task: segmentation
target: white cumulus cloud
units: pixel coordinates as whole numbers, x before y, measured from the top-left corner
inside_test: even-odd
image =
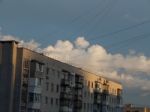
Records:
[[[80,37],[78,38],[73,42],[72,42],[68,40],[58,40],[55,45],[48,45],[48,46],[44,48],[40,48],[40,44],[37,42],[33,40],[29,41],[25,41],[15,37],[11,36],[1,36],[0,39],[3,40],[16,40],[20,42],[20,46],[26,47],[32,50],[33,50],[44,53],[46,56],[54,58],[63,62],[65,62],[73,65],[79,67],[89,70],[93,72],[104,76],[112,79],[117,80],[123,83],[124,87],[129,88],[137,88],[140,90],[138,91],[143,91],[142,96],[150,95],[150,78],[148,79],[144,77],[150,77],[150,58],[145,56],[143,55],[145,54],[137,54],[134,52],[130,53],[125,56],[121,54],[112,54],[108,52],[107,51],[103,46],[97,44],[95,45],[91,45],[84,37]]]

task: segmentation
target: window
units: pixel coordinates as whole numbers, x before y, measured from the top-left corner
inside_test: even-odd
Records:
[[[46,73],[48,76],[49,72],[49,68],[46,68]]]
[[[24,68],[29,68],[29,62],[26,58],[24,61]]]
[[[45,104],[48,104],[48,97],[46,95],[45,100]]]
[[[55,71],[56,70],[52,69],[52,75],[55,75]]]
[[[34,93],[29,93],[29,102],[34,102]]]
[[[39,94],[34,93],[34,101],[36,102],[40,102],[41,100],[41,95]]]
[[[92,83],[92,89],[93,87],[93,81]]]
[[[43,72],[43,65],[39,63],[36,63],[36,71]]]
[[[51,105],[53,105],[53,98],[51,98]]]
[[[89,112],[89,106],[90,106],[88,102],[87,104],[87,109]]]
[[[49,88],[49,82],[46,82],[46,89],[48,92]]]
[[[86,103],[84,103],[84,110],[86,110]]]
[[[57,107],[59,105],[59,101],[57,97],[56,99],[56,103]]]
[[[88,97],[90,97],[91,93],[90,95],[90,91],[88,91]]]
[[[57,94],[59,91],[59,85],[57,83],[56,90]]]
[[[40,78],[38,78],[38,85],[41,85],[42,83],[42,79]]]
[[[88,96],[87,95],[86,91],[84,91],[84,97]]]
[[[60,71],[57,71],[57,77],[60,78]]]
[[[93,95],[94,96],[92,92],[91,94],[91,99],[93,99]]]
[[[88,81],[88,87],[90,87],[90,81]]]
[[[50,77],[46,75],[46,80],[50,79],[48,78]]]
[[[38,109],[33,109],[29,108],[28,111],[29,112],[40,112],[40,110]]]
[[[51,92],[55,91],[54,90],[54,85],[55,84],[51,83]]]
[[[41,94],[33,93],[29,93],[29,102],[34,103],[35,102],[39,102],[37,103],[41,102]]]
[[[43,71],[43,65],[41,64],[39,64],[39,69],[42,73]]]
[[[93,109],[93,104],[91,104],[91,112]]]

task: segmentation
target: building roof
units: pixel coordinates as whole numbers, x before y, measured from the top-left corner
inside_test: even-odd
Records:
[[[19,42],[15,40],[1,40],[0,43],[14,43],[18,44]]]
[[[47,56],[42,53],[39,53],[30,49],[23,47],[19,47],[20,49],[24,49],[29,51],[35,53],[39,54],[49,59],[52,59],[53,60],[67,65],[70,66],[74,67],[80,70],[88,73],[93,74],[97,76],[101,77],[109,81],[110,81],[114,82],[118,84],[122,84],[122,83],[114,79],[109,78],[104,76],[101,74],[96,73],[92,71],[88,70],[84,68],[78,67],[74,65],[63,62],[59,60],[57,60],[53,58]]]

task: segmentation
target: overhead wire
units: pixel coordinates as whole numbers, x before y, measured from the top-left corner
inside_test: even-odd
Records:
[[[102,16],[99,18],[97,22],[93,24],[93,27],[88,27],[89,29],[85,32],[89,33],[88,32],[92,33],[90,32],[98,27],[96,26],[99,26],[102,22],[104,18],[104,16],[105,18],[107,14],[107,17],[110,12],[111,10],[112,12],[112,10],[116,5],[119,0],[115,0],[117,1],[113,2],[113,4],[109,7],[108,8],[106,11],[107,12],[104,12]]]
[[[133,29],[148,23],[150,23],[150,20],[147,20],[143,21],[139,23],[129,26],[128,26],[124,28],[122,28],[118,30],[108,33],[98,36],[87,38],[88,40],[93,39],[91,40],[95,39],[96,40],[100,38],[103,38],[118,34],[119,33]],[[105,7],[102,12],[95,13],[97,14],[93,17],[95,17],[94,21],[97,17],[101,17],[102,19],[108,14],[106,13],[110,13],[109,12],[113,7],[113,5],[116,5],[111,3],[111,6],[110,4]],[[144,36],[145,39],[145,36],[148,37],[145,35],[140,35],[138,36],[130,38],[128,41],[128,39],[126,40],[114,43],[106,47],[111,48],[113,48],[111,47],[118,45],[116,44],[120,45],[118,44],[122,43],[126,42],[125,43],[132,40],[132,38],[133,38],[134,41],[134,38],[139,38],[139,39],[136,40],[136,41],[140,39],[141,38],[138,37]],[[73,22],[77,20],[81,17],[83,16],[81,15],[78,16],[78,17],[72,20],[72,25],[73,23]],[[87,24],[86,23],[91,22],[89,21],[83,24],[83,26]],[[101,16],[99,15],[104,14]],[[103,11],[107,10],[106,11],[106,12]],[[93,18],[89,19],[92,20],[92,19]]]
[[[93,10],[97,9],[100,5],[101,4],[103,3],[99,2],[96,6],[89,9],[85,11],[81,14],[73,18],[68,24],[71,25],[75,24],[75,22],[76,22],[82,18],[86,16],[84,15],[90,15],[88,14],[92,13]],[[54,31],[51,35],[52,36],[59,33],[64,33],[66,32],[62,30],[56,31],[58,30]],[[103,1],[104,0],[102,0],[102,1]]]
[[[88,20],[84,22],[85,23],[80,25],[82,26],[78,29],[80,29],[80,32],[76,31],[76,33],[73,33],[75,34],[70,37],[77,36],[83,32],[85,28],[89,27],[89,25],[93,24],[95,20],[101,18],[102,19],[105,15],[106,17],[106,13],[109,13],[110,9],[112,8],[113,4],[117,2],[117,0],[115,2],[112,0],[113,1],[109,1],[107,5],[102,9],[104,10],[101,10],[89,19]],[[99,21],[99,23],[100,23],[100,22]],[[87,25],[88,25],[88,26],[87,27]]]
[[[73,23],[82,18],[85,17],[86,13],[88,15],[89,14],[94,10],[98,8],[99,8],[99,7],[102,3],[101,2],[99,3],[94,7],[88,10],[80,15],[79,15],[71,20],[70,23]],[[103,1],[104,0],[102,0],[102,1]]]
[[[118,30],[108,33],[101,35],[93,37],[90,37],[88,38],[89,40],[92,39],[106,38],[106,37],[111,36],[117,34],[121,32],[127,31],[138,27],[148,23],[150,23],[150,19],[148,20],[146,20],[136,24],[129,26],[128,26],[124,28],[122,28]],[[99,37],[100,38],[98,38],[98,37]]]
[[[150,38],[150,33],[145,33],[143,34],[132,37],[128,38],[128,39],[117,42],[114,43],[110,45],[105,47],[105,48],[110,49],[116,48],[117,47],[122,48],[119,46],[124,46],[125,43],[126,45],[132,43],[133,44],[135,44],[136,41],[142,40],[148,38]],[[133,42],[134,42],[135,43],[133,43]]]

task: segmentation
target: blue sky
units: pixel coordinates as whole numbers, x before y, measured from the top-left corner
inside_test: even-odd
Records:
[[[150,26],[150,22],[148,22],[135,28],[117,33],[113,35],[107,35],[108,34],[133,25],[140,23],[144,21],[150,20],[150,0],[23,0],[0,0],[0,30],[3,35],[10,35],[21,38],[21,39],[26,40],[34,39],[38,42],[44,47],[48,46],[50,44],[54,44],[58,40],[66,40],[74,41],[78,36],[82,36],[91,43],[95,44],[99,44],[105,47],[107,51],[113,54],[118,53],[125,55],[127,55],[130,50],[134,50],[138,53],[143,53],[145,56],[150,57],[149,46],[150,36],[145,37],[139,35],[144,35],[149,33]],[[124,41],[137,36],[141,36],[138,38],[132,39],[128,41],[124,42]],[[128,99],[130,99],[129,94],[133,95],[133,91],[127,95]],[[144,96],[145,104],[148,102],[146,97]],[[137,99],[132,98],[132,101],[136,103]],[[102,38],[102,35],[106,35],[106,36]]]

